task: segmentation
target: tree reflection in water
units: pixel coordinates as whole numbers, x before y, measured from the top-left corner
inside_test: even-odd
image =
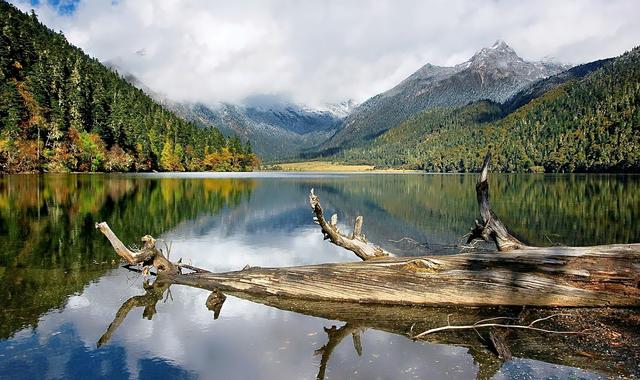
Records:
[[[354,362],[386,376],[397,373],[395,366],[422,365],[419,375],[458,370],[457,375],[473,373],[482,379],[511,370],[530,371],[533,364],[560,371],[542,363],[557,363],[614,375],[637,373],[637,353],[609,344],[598,349],[573,338],[514,332],[505,339],[515,359],[504,363],[491,351],[487,331],[450,333],[431,336],[428,342],[411,342],[409,337],[422,330],[447,324],[447,315],[454,324],[468,324],[484,318],[519,314],[521,310],[389,307],[285,301],[272,298],[240,300],[232,293],[221,308],[220,295],[211,296],[212,313],[203,305],[209,293],[198,299],[200,290],[171,286],[174,302],[155,282],[146,295],[131,302],[130,317],[111,327],[111,341],[97,350],[93,347],[125,299],[135,295],[139,282],[127,283],[107,241],[94,230],[95,221],[106,220],[126,243],[136,241],[143,233],[174,240],[172,258],[191,259],[193,264],[217,271],[237,270],[245,266],[285,266],[354,259],[323,241],[311,219],[307,198],[310,186],[322,194],[327,213],[340,210],[339,220],[351,226],[356,215],[367,216],[367,233],[386,249],[412,255],[424,248],[398,241],[404,237],[436,245],[457,243],[477,213],[473,193],[474,176],[384,175],[297,175],[272,178],[255,174],[255,178],[174,178],[169,176],[33,175],[0,177],[0,356],[0,376],[46,377],[47,371],[58,371],[57,377],[72,377],[78,367],[92,372],[102,368],[115,368],[116,377],[136,376],[139,371],[170,367],[204,376],[211,367],[249,377],[298,375],[315,363],[327,378],[346,373]],[[542,176],[498,175],[490,178],[495,210],[517,237],[530,244],[557,244],[578,245],[640,241],[640,176]],[[601,336],[616,344],[627,337],[637,337],[638,323],[630,323],[620,316],[638,313],[615,309],[590,321],[585,310],[569,310],[582,316],[580,320],[610,326]],[[295,352],[284,353],[265,365],[269,348],[300,335]],[[352,328],[361,331],[362,359],[346,362],[345,352],[357,356],[348,337]],[[389,362],[375,361],[371,355],[389,349],[389,340],[409,351],[393,352]],[[135,314],[155,302],[142,316],[157,312],[151,321],[143,321]],[[322,330],[321,324],[329,330],[326,335],[308,337],[309,329]],[[344,332],[346,339],[334,344],[330,337]],[[530,318],[547,313],[552,311],[532,310]],[[478,369],[467,368],[473,357]],[[324,348],[318,357],[313,357],[314,350]],[[201,352],[211,352],[210,357],[200,358]],[[386,339],[385,344],[375,344],[375,339]],[[124,361],[129,356],[139,367]],[[188,360],[181,356],[180,350],[188,352]],[[595,375],[573,370],[588,378]],[[65,356],[60,352],[74,352],[74,356]],[[209,327],[217,313],[219,319]]]
[[[465,347],[478,367],[477,379],[489,379],[495,376],[511,358],[498,350],[506,348],[514,357],[532,359],[567,366],[607,372],[633,374],[638,364],[637,360],[630,361],[622,368],[612,365],[627,347],[615,347],[611,345],[610,336],[612,322],[617,329],[633,330],[634,326],[623,326],[625,314],[634,312],[630,310],[544,309],[512,308],[508,307],[486,308],[386,306],[319,301],[285,299],[274,296],[257,296],[233,291],[230,295],[264,305],[305,315],[344,322],[340,328],[335,325],[323,328],[327,336],[326,344],[314,351],[314,356],[320,356],[317,378],[324,380],[331,356],[338,345],[351,334],[354,350],[360,358],[363,352],[362,335],[367,329],[385,331],[411,339],[417,332],[450,324],[469,325],[481,320],[499,318],[510,318],[516,320],[544,318],[552,314],[565,313],[573,318],[548,320],[543,326],[550,329],[578,330],[588,326],[592,327],[588,338],[571,337],[528,331],[494,330],[449,331],[426,336],[421,342]],[[159,280],[151,284],[145,281],[146,294],[132,297],[123,303],[112,322],[97,343],[98,347],[106,344],[130,311],[137,307],[144,307],[143,317],[150,320],[156,312],[156,304],[161,301],[166,302],[169,294],[171,283]],[[206,307],[214,312],[214,319],[218,319],[222,305],[227,297],[215,289],[206,300]],[[495,339],[501,339],[502,348],[495,344]]]

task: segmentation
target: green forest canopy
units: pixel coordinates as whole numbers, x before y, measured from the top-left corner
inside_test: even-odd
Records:
[[[236,136],[227,138],[216,128],[205,126],[200,127],[179,118],[156,103],[152,99],[96,60],[68,43],[63,34],[53,32],[40,23],[34,13],[24,14],[12,5],[0,0],[0,172],[133,171],[163,170],[168,171],[200,171],[204,170],[225,171],[252,170],[259,162],[249,142],[243,143]]]

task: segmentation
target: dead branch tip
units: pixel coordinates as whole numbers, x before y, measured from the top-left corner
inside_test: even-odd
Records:
[[[380,247],[368,244],[362,231],[363,217],[361,216],[356,217],[352,233],[348,235],[341,233],[338,227],[338,218],[337,214],[333,214],[329,221],[325,220],[323,210],[319,199],[312,188],[309,195],[309,201],[314,213],[314,222],[320,226],[325,240],[329,240],[336,245],[351,251],[364,261],[376,257],[392,256],[391,254]]]

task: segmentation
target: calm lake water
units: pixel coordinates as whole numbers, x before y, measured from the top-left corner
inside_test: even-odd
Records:
[[[261,173],[229,175],[163,174],[145,175],[26,175],[0,176],[0,378],[155,378],[160,377],[240,379],[313,379],[320,375],[328,379],[380,379],[569,378],[600,378],[615,374],[615,368],[598,368],[588,356],[570,366],[555,353],[529,354],[501,363],[462,344],[414,342],[401,331],[383,324],[357,326],[361,340],[354,345],[349,327],[343,320],[296,313],[229,296],[218,318],[205,305],[209,292],[173,285],[154,307],[130,303],[130,311],[100,348],[97,344],[126,300],[145,294],[141,275],[120,267],[106,239],[94,229],[94,223],[105,220],[126,244],[136,243],[146,233],[171,243],[171,258],[216,271],[238,270],[245,266],[283,266],[356,260],[354,255],[323,241],[308,205],[308,189],[315,188],[327,213],[338,212],[342,229],[348,231],[357,215],[364,215],[364,231],[368,238],[387,249],[407,255],[423,254],[425,247],[450,253],[446,246],[458,243],[472,225],[477,213],[473,175],[376,174],[293,174]],[[586,175],[492,175],[490,181],[493,209],[520,239],[534,245],[584,245],[640,241],[640,176]],[[345,340],[329,341],[332,332],[344,332]],[[394,309],[387,308],[384,315],[393,315]]]

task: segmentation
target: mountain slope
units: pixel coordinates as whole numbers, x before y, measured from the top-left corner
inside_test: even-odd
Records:
[[[574,79],[579,79],[584,77],[608,63],[613,59],[609,58],[596,61],[576,66],[560,73],[534,83],[526,87],[512,97],[503,104],[501,108],[505,114],[509,113],[524,105],[534,99],[541,96],[545,93],[562,84]]]
[[[543,62],[528,62],[519,57],[506,43],[499,41],[491,47],[481,49],[468,61],[453,67],[441,67],[427,64],[393,88],[368,100],[358,107],[345,120],[343,128],[321,147],[329,150],[358,144],[370,140],[412,116],[424,110],[435,107],[452,107],[461,106],[473,101],[484,99],[500,102],[505,101],[526,86],[538,80],[560,72],[567,68],[561,65]]]
[[[234,134],[254,142],[254,150],[266,161],[293,157],[305,150],[318,145],[329,139],[341,126],[343,116],[328,110],[309,109],[292,104],[274,104],[266,106],[249,106],[223,103],[214,108],[201,104],[177,104],[168,106],[187,119],[205,125],[214,125],[218,127],[226,134]]]
[[[35,14],[27,15],[8,3],[0,0],[0,151],[0,172],[49,171],[210,170],[241,170],[253,168],[256,159],[247,145],[243,146],[237,138],[226,139],[220,131],[212,127],[200,128],[179,118],[159,105],[141,91],[66,41],[65,37],[48,29],[37,20]]]
[[[306,107],[262,96],[259,102],[255,100],[248,105],[221,103],[211,106],[200,103],[185,103],[173,101],[164,95],[151,89],[135,76],[127,72],[114,62],[110,61],[105,64],[127,81],[143,91],[163,106],[171,110],[183,119],[204,126],[212,126],[220,129],[227,136],[238,136],[243,140],[253,141],[253,150],[267,161],[291,158],[328,140],[342,126],[342,121],[356,105],[351,100],[336,104],[328,104],[322,109]]]
[[[640,47],[630,52],[611,60],[603,60],[580,66],[524,90],[502,105],[485,101],[478,102],[459,108],[438,108],[423,112],[391,129],[367,145],[346,150],[339,157],[345,160],[388,166],[396,166],[440,172],[449,171],[471,171],[476,169],[486,151],[490,150],[494,156],[492,166],[495,170],[506,171],[588,172],[611,171],[640,172]]]

